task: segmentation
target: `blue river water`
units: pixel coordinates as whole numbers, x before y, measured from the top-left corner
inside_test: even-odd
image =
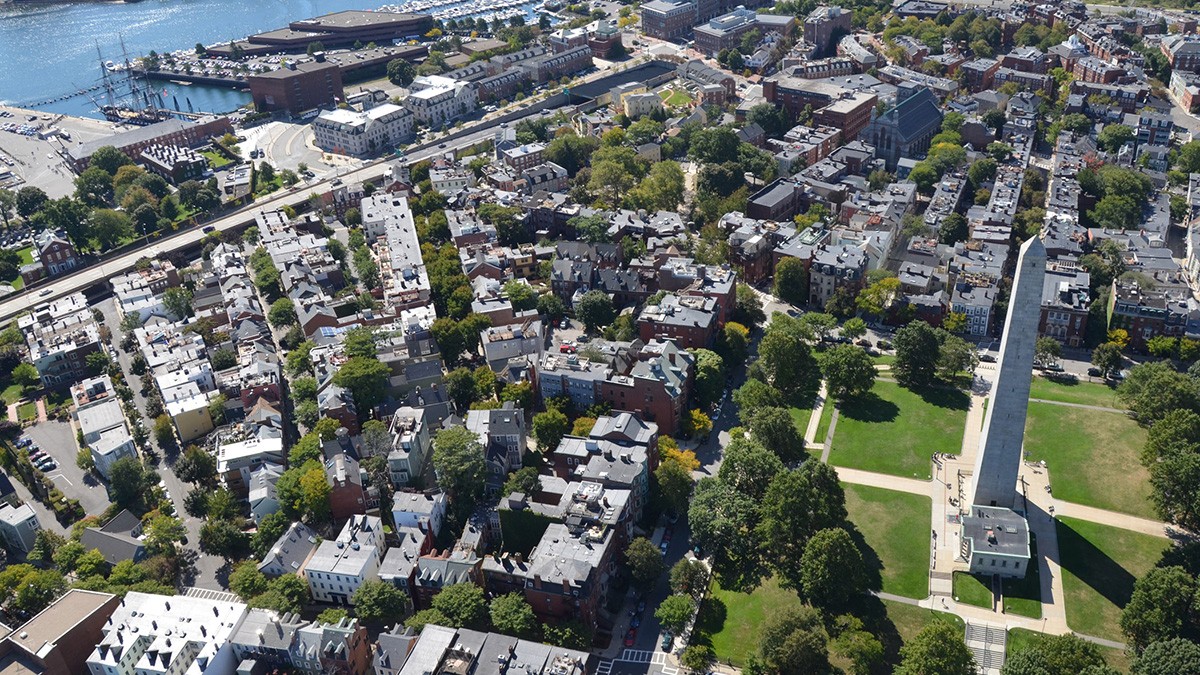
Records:
[[[154,50],[160,53],[192,48],[196,43],[211,44],[285,26],[288,22],[349,9],[375,9],[387,0],[146,0],[136,3],[102,2],[38,5],[0,5],[0,102],[12,105],[28,105],[64,96],[99,83],[101,74],[97,45],[104,59],[120,62],[122,37],[131,59]],[[173,98],[186,111],[188,100],[195,111],[227,112],[249,101],[248,93],[221,88],[156,81],[153,86],[168,93],[163,100],[171,106]],[[77,96],[37,106],[36,110],[99,118],[95,103],[86,96]],[[102,92],[91,93],[99,101]]]

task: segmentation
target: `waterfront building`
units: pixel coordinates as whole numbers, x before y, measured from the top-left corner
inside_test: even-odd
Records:
[[[357,156],[365,156],[388,150],[412,135],[413,113],[407,109],[389,102],[362,112],[342,109],[323,111],[313,122],[316,145],[324,150],[338,154]]]
[[[294,115],[323,107],[334,107],[344,95],[341,70],[339,66],[319,58],[317,60],[300,63],[293,61],[285,62],[284,67],[270,72],[252,75],[247,78],[255,106],[260,112],[285,111]]]
[[[411,111],[416,121],[432,128],[441,126],[474,110],[477,104],[477,92],[472,83],[437,75],[418,77],[410,86],[410,94],[402,100],[402,104]]]

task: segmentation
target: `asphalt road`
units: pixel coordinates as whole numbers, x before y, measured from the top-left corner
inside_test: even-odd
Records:
[[[204,521],[186,514],[183,507],[184,499],[193,487],[177,478],[172,468],[178,456],[178,451],[166,457],[160,450],[160,458],[156,468],[175,508],[176,513],[187,529],[187,543],[183,548],[194,553],[194,578],[188,579],[185,585],[220,590],[226,587],[217,576],[225,563],[221,558],[199,552],[199,532]],[[113,335],[112,345],[116,360],[125,374],[126,379],[134,393],[134,405],[141,415],[140,419],[130,422],[139,422],[148,430],[153,429],[154,420],[145,417],[146,401],[140,392],[143,379],[131,373],[132,352],[127,352],[119,347],[124,337],[114,300],[108,299],[97,305]],[[155,444],[153,433],[149,433],[150,443]]]

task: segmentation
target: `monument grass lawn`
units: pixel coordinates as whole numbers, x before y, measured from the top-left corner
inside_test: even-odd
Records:
[[[1022,651],[1034,648],[1045,639],[1046,634],[1039,632],[1021,628],[1014,628],[1009,630],[1006,648],[1006,654],[1010,657]],[[1125,673],[1130,672],[1131,662],[1130,656],[1124,650],[1110,647],[1100,646],[1099,649],[1108,665],[1120,672]]]
[[[1042,616],[1040,573],[1040,565],[1035,562],[1028,566],[1026,574],[1023,578],[1006,578],[1002,580],[1003,585],[1002,594],[1003,607],[1005,614],[1014,614],[1040,620]],[[1031,534],[1031,561],[1038,561],[1036,537]]]
[[[843,483],[849,519],[857,531],[852,533],[859,542],[869,569],[875,570],[881,581],[882,591],[921,600],[928,596],[928,575],[930,556],[929,522],[932,505],[930,497],[866,486]]]
[[[1067,625],[1076,632],[1122,642],[1124,638],[1119,627],[1120,610],[1128,603],[1135,582],[1157,563],[1165,549],[1172,545],[1168,539],[1071,518],[1058,518],[1056,528],[1062,568]]]
[[[1024,449],[1032,461],[1047,461],[1054,497],[1067,501],[1157,520],[1150,498],[1151,490],[1148,471],[1138,459],[1146,440],[1146,431],[1124,413],[1108,412],[1030,401],[1028,412]]]
[[[990,586],[991,582],[990,578],[983,577],[966,572],[953,572],[953,596],[957,602],[985,608],[990,610],[993,606],[993,594]]]
[[[693,642],[711,646],[719,661],[743,667],[748,658],[757,652],[759,637],[766,622],[786,610],[802,606],[802,602],[795,591],[784,588],[773,578],[769,578],[750,592],[740,592],[723,589],[715,581],[699,612]],[[962,620],[954,615],[887,600],[882,601],[874,600],[875,606],[863,619],[870,629],[893,647],[888,660],[895,663],[900,640],[908,641],[925,626],[935,621],[949,622],[961,631],[964,627]],[[835,665],[847,667],[849,663],[842,663],[834,656]]]
[[[872,390],[863,396],[840,404],[829,462],[834,465],[912,478],[931,479],[931,455],[936,452],[958,454],[961,449],[969,398],[964,391],[948,388],[938,388],[916,391],[903,388],[897,383],[877,380]]]
[[[1030,398],[1109,408],[1121,409],[1125,407],[1116,398],[1115,389],[1104,384],[1075,380],[1069,378],[1057,379],[1035,376],[1032,381]]]
[[[813,407],[811,404],[804,407],[790,407],[789,410],[794,425],[801,438],[804,437],[811,417],[813,413]],[[823,438],[818,438],[816,442],[823,442]]]

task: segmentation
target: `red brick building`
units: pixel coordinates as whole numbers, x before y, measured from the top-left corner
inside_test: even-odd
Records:
[[[251,93],[256,109],[260,111],[272,111],[281,110],[294,114],[323,107],[331,107],[344,97],[341,67],[323,60],[302,63],[288,62],[284,68],[261,74],[253,75],[248,78]]]

